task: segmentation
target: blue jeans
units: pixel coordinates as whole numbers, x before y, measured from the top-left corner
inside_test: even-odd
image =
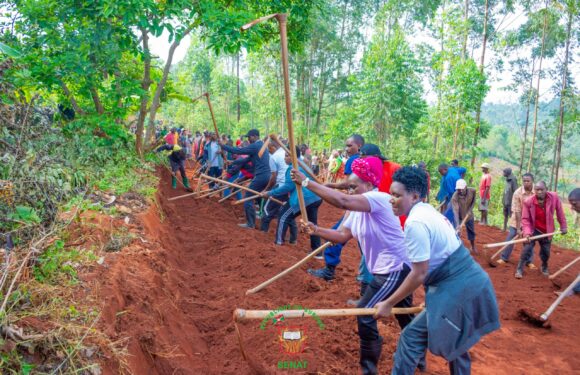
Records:
[[[229,182],[233,182],[238,179],[243,177],[244,176],[240,173],[237,175],[235,175],[229,178],[228,181]],[[240,190],[238,190],[235,196],[236,200],[241,200],[242,198],[242,194]],[[229,195],[231,192],[229,188],[224,191],[224,197]],[[235,189],[236,188],[232,189],[235,190]]]
[[[247,222],[247,225],[252,228],[255,228],[256,216],[255,203],[253,199],[248,201],[244,202],[244,209]],[[269,176],[255,176],[251,182],[248,188],[255,191],[262,192],[267,185],[269,180]],[[244,198],[250,197],[256,194],[246,191]]]
[[[513,250],[514,246],[514,244],[512,244],[507,246],[504,250],[501,255],[501,259],[504,261],[509,261],[509,259]],[[506,239],[506,241],[510,241],[514,239],[516,237],[517,233],[517,229],[514,227],[510,226],[508,235]],[[529,264],[533,262],[533,258],[534,256],[533,251],[530,255],[528,260],[526,264]]]
[[[508,261],[510,257],[514,247],[514,244],[512,244],[507,246],[504,250],[501,255],[501,259],[505,261]],[[510,226],[509,229],[508,235],[505,242],[513,240],[516,237],[517,233],[517,229],[514,227]]]
[[[426,311],[423,311],[418,315],[406,326],[401,334],[394,357],[393,366],[391,375],[413,375],[420,360],[424,357],[425,353],[428,348],[428,325]],[[466,352],[449,363],[450,375],[469,375],[471,368],[471,360],[468,352]],[[444,340],[446,338],[435,338]]]
[[[449,204],[446,210],[443,214],[449,221],[452,225],[454,228],[455,226],[455,220],[452,206],[453,205]]]
[[[208,175],[215,178],[220,178],[220,177],[222,173],[222,169],[218,167],[210,167],[209,170]],[[213,188],[219,183],[211,181],[209,185],[210,188]]]
[[[340,262],[340,258],[342,249],[345,244],[335,244],[325,249],[324,254],[325,261],[326,265],[331,266],[337,266]],[[338,229],[344,218],[344,216],[339,219],[339,220],[331,229]]]
[[[540,238],[542,239],[535,240],[530,243],[525,245],[522,251],[518,265],[517,270],[522,273],[524,265],[531,263],[533,255],[535,243],[538,242],[540,246],[540,250],[539,254],[542,262],[542,266],[547,266],[550,255],[551,243],[551,238]],[[533,236],[540,235],[544,233],[534,230]]]

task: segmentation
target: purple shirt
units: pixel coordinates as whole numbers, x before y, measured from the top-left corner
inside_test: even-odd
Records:
[[[391,197],[389,194],[377,191],[373,191],[362,194],[370,204],[371,212],[355,212],[351,211],[348,217],[343,223],[344,227],[350,229],[352,234],[360,243],[362,251],[365,257],[367,266],[370,272],[374,274],[385,274],[401,270],[404,264],[408,262],[404,240],[404,235],[400,223],[399,218],[394,215],[390,201]]]

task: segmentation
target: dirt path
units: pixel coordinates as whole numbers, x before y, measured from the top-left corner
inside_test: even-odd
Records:
[[[139,218],[147,238],[119,253],[108,256],[97,277],[100,281],[99,294],[103,303],[102,329],[117,340],[127,340],[129,355],[124,365],[104,358],[103,367],[105,373],[119,373],[121,368],[135,374],[248,374],[254,372],[241,356],[232,320],[232,311],[237,307],[249,309],[272,309],[289,304],[313,308],[343,308],[347,299],[357,297],[358,289],[355,279],[359,260],[359,251],[352,242],[345,248],[337,279],[331,283],[315,280],[304,272],[307,267],[251,296],[245,296],[245,291],[284,269],[306,255],[307,239],[301,236],[298,246],[274,246],[272,234],[240,229],[237,224],[243,221],[242,208],[209,200],[186,199],[169,202],[165,199],[183,193],[168,186],[168,173],[163,170],[159,193],[163,222],[154,208]],[[472,351],[474,374],[570,374],[580,369],[580,352],[578,348],[580,297],[568,298],[552,316],[553,328],[548,330],[531,327],[517,318],[517,309],[527,307],[539,311],[546,309],[555,297],[553,292],[558,289],[537,271],[527,273],[523,280],[513,279],[514,265],[492,269],[479,259],[492,278],[500,304],[503,328],[482,340]],[[358,374],[358,338],[354,318],[323,319],[323,331],[312,318],[290,322],[306,330],[308,347],[298,358],[307,362],[307,370],[287,369],[280,373]],[[277,330],[269,324],[263,331],[258,320],[240,325],[246,349],[253,361],[270,373],[277,372],[278,361],[289,359],[280,351]],[[393,320],[386,320],[379,325],[385,340],[380,368],[384,374],[390,369],[399,329]],[[502,241],[506,236],[497,229],[477,226],[477,244]],[[554,270],[576,256],[573,252],[553,247],[551,266]],[[339,217],[341,212],[324,203],[320,211],[321,225],[332,225]],[[445,360],[429,356],[429,374],[447,374]],[[559,279],[562,284],[571,282],[574,274],[570,270]],[[308,267],[320,267],[324,262],[313,260]],[[513,255],[519,255],[519,246]]]

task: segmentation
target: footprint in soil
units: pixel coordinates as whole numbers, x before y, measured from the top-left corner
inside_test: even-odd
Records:
[[[309,280],[311,281],[308,281],[306,288],[308,292],[317,292],[321,290],[322,289],[320,285],[321,284],[319,284],[313,280]]]

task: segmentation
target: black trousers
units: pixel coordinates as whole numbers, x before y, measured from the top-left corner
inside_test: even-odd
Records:
[[[274,218],[278,217],[279,212],[282,205],[272,200],[267,200],[263,208],[264,212],[261,219],[261,223],[260,230],[265,231],[263,232],[268,232],[270,223]],[[273,197],[285,203],[288,199],[288,194],[283,195],[275,196]]]
[[[276,243],[282,244],[288,227],[301,213],[299,209],[296,213],[287,201],[281,208],[278,220],[278,224],[276,234]],[[308,216],[308,221],[317,224],[318,222],[318,209],[322,203],[322,200],[318,200],[306,206],[306,212]],[[320,247],[321,242],[320,237],[311,235],[310,237],[311,249],[314,250]],[[294,230],[291,226],[290,242],[296,241],[297,235],[296,227],[294,223]]]

